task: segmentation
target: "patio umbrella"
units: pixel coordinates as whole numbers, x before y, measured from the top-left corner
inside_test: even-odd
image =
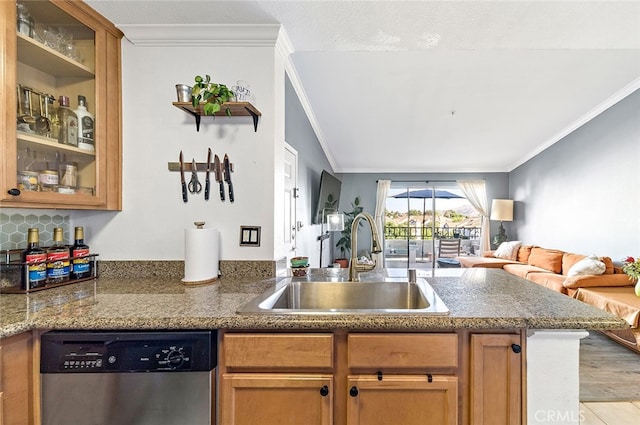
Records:
[[[395,198],[410,198],[429,199],[434,198],[447,199],[462,198],[464,197],[445,190],[436,189],[435,191],[432,189],[419,189],[401,193],[393,196]]]
[[[420,189],[407,191],[393,196],[393,198],[401,199],[406,198],[423,199],[423,218],[422,225],[424,225],[426,210],[426,199],[433,199],[433,209],[435,209],[435,199],[447,199],[464,198],[464,197],[442,189],[428,189]],[[435,215],[432,224],[432,235],[435,236]],[[432,236],[432,254],[435,250],[435,238]],[[432,255],[432,262],[435,266],[435,255]],[[420,246],[423,246],[422,242]]]
[[[441,199],[447,199],[464,198],[464,197],[453,193],[446,190],[436,189],[437,190],[429,189],[420,189],[416,190],[413,190],[394,195],[393,197],[401,199],[406,198],[423,199],[423,226],[425,219],[426,203],[426,199],[432,199],[436,198]],[[434,227],[435,225],[435,219],[434,221]]]

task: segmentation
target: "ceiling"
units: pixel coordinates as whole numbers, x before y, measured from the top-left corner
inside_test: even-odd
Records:
[[[640,87],[640,1],[557,1],[397,1],[315,1],[245,1],[89,0],[85,1],[117,25],[162,24],[282,24],[294,52],[290,55],[294,82],[312,124],[335,172],[423,172],[510,171]],[[200,9],[208,13],[192,13]]]

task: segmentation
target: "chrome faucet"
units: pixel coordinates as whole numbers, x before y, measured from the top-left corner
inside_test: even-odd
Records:
[[[359,223],[361,219],[365,219],[369,224],[372,236],[371,253],[373,254],[380,253],[382,250],[378,235],[377,229],[373,217],[369,214],[361,211],[354,219],[351,228],[351,257],[349,269],[349,282],[359,282],[359,272],[374,270],[376,264],[373,258],[373,264],[357,264],[357,232]]]

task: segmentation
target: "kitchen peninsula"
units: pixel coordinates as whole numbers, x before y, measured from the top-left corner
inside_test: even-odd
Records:
[[[247,365],[229,364],[230,357],[225,355],[238,347],[238,340],[255,338],[254,350],[260,350],[259,335],[320,336],[325,340],[330,362],[335,360],[337,365],[325,365],[312,370],[318,377],[334,376],[332,391],[334,408],[341,412],[330,423],[343,424],[348,410],[351,424],[353,395],[339,398],[348,386],[364,397],[368,383],[363,377],[369,373],[376,374],[352,347],[377,347],[380,362],[386,361],[384,339],[401,337],[440,342],[451,348],[451,356],[440,357],[425,376],[443,388],[444,397],[459,394],[453,401],[462,400],[459,408],[443,419],[444,423],[468,424],[473,413],[481,410],[482,400],[468,400],[482,375],[474,374],[474,356],[479,355],[470,341],[476,336],[507,336],[511,338],[502,353],[516,353],[523,372],[517,379],[522,400],[521,423],[544,423],[549,414],[561,415],[570,420],[562,423],[578,423],[578,348],[585,329],[621,329],[627,326],[625,322],[600,310],[499,270],[487,269],[468,269],[460,276],[427,277],[427,280],[450,310],[448,315],[393,314],[387,315],[343,314],[302,315],[238,315],[235,310],[278,283],[278,278],[257,281],[253,278],[226,277],[213,284],[189,287],[181,284],[178,278],[149,278],[133,279],[102,277],[97,280],[25,295],[4,295],[0,297],[0,335],[4,338],[33,330],[62,329],[112,329],[151,330],[220,329],[219,384],[225,389],[226,380],[257,374],[263,377],[279,370],[260,370]],[[308,279],[322,280],[328,277],[346,279],[346,270],[312,270]],[[400,372],[405,379],[418,374],[418,367],[390,365],[389,379]],[[338,365],[347,352],[350,356],[348,366]],[[221,390],[221,397],[233,397],[233,391]],[[362,274],[363,281],[376,274]],[[224,399],[219,408],[225,411]]]

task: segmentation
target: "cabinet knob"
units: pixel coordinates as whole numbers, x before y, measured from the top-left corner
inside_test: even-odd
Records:
[[[16,188],[11,188],[13,189],[9,189],[7,193],[13,196],[17,196],[21,194],[21,192],[20,190]]]
[[[359,392],[357,388],[358,387],[352,386],[349,392],[349,393],[351,397],[355,397],[357,396]]]
[[[521,346],[517,344],[512,344],[511,347],[513,352],[517,354],[519,354],[521,351]]]
[[[320,390],[320,395],[324,397],[328,395],[329,393],[329,391],[328,386],[324,385]]]

